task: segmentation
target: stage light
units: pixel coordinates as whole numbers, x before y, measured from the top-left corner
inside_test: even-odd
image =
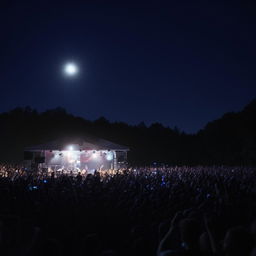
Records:
[[[69,150],[72,151],[73,151],[74,147],[73,149],[73,146],[69,146]]]
[[[109,152],[110,153],[107,153],[106,159],[109,161],[113,160],[113,154]]]

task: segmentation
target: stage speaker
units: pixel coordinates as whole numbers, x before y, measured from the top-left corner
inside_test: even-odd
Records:
[[[24,160],[32,160],[33,158],[33,152],[29,151],[24,151]]]

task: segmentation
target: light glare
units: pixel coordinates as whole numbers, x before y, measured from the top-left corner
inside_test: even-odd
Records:
[[[65,63],[64,69],[64,73],[69,76],[73,76],[77,74],[78,72],[78,67],[75,63],[71,62],[70,62],[66,64]]]
[[[111,153],[107,153],[106,159],[109,161],[113,160],[113,154]]]
[[[97,157],[97,152],[95,151],[94,150],[92,155],[95,160]]]

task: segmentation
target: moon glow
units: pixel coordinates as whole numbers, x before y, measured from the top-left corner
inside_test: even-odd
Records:
[[[73,62],[69,62],[65,64],[63,70],[65,75],[70,76],[68,77],[73,77],[77,75],[79,71],[79,69],[77,65]]]

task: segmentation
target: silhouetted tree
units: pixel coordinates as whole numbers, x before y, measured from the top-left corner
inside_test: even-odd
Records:
[[[1,143],[0,152],[0,160],[15,162],[22,161],[24,147],[45,142],[63,137],[72,136],[86,136],[87,133],[110,140],[117,143],[127,145],[131,149],[128,155],[130,163],[136,165],[146,165],[158,162],[182,165],[186,164],[193,165],[202,164],[206,165],[215,164],[240,165],[256,165],[256,100],[254,100],[240,112],[236,113],[228,113],[224,115],[219,119],[209,123],[196,134],[192,135],[184,133],[176,127],[173,129],[166,127],[159,123],[154,123],[147,127],[144,122],[134,126],[121,122],[110,123],[106,118],[102,117],[94,121],[90,121],[80,117],[76,117],[66,112],[66,110],[60,107],[40,113],[30,107],[20,108],[16,108],[8,112],[0,114],[0,139]]]

